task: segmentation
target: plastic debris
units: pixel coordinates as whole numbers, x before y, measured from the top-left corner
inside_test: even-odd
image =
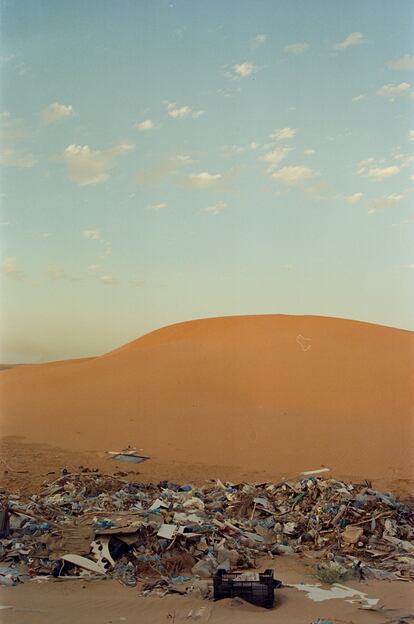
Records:
[[[210,481],[201,486],[190,484],[179,485],[164,481],[157,484],[137,483],[115,476],[104,475],[96,471],[83,470],[78,473],[67,472],[32,495],[0,492],[0,508],[9,510],[9,527],[0,540],[0,583],[12,585],[30,578],[59,579],[111,577],[130,587],[143,582],[143,594],[187,593],[194,590],[205,596],[211,595],[208,585],[218,571],[227,574],[259,568],[261,559],[297,553],[312,554],[318,561],[318,573],[348,575],[358,578],[414,580],[414,514],[412,506],[396,499],[392,494],[378,492],[368,484],[348,483],[313,474],[280,483],[239,484]]]

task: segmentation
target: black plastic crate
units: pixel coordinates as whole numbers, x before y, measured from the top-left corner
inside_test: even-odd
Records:
[[[219,570],[214,576],[213,580],[214,588],[214,600],[237,597],[241,598],[253,604],[266,608],[272,608],[274,604],[274,589],[281,587],[281,582],[273,578],[273,570],[267,568],[263,573],[259,573],[259,580],[253,581],[237,580],[241,573],[228,573],[223,570]]]

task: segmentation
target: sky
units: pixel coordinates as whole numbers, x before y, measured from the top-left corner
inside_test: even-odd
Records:
[[[413,182],[414,105],[413,1],[341,0],[177,0],[1,0],[1,142],[0,289],[1,362],[36,362],[100,354],[167,324],[199,318],[246,314],[308,314],[348,318],[413,330],[414,308]]]

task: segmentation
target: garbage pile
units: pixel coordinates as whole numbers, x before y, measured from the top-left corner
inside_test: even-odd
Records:
[[[397,500],[393,495],[376,491],[368,484],[355,484],[311,476],[294,481],[258,484],[210,482],[201,487],[173,484],[166,481],[155,484],[133,483],[119,477],[86,470],[82,472],[65,474],[38,493],[27,497],[0,491],[0,584],[10,585],[32,579],[115,578],[127,585],[142,583],[142,593],[177,591],[183,593],[182,585],[197,580],[200,591],[203,586],[198,579],[211,579],[217,570],[229,571],[257,568],[261,559],[287,554],[315,552],[319,561],[337,563],[355,571],[361,577],[414,579],[414,511],[412,507]]]

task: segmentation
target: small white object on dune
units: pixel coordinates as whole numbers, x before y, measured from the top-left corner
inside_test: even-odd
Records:
[[[331,470],[328,468],[321,468],[319,469],[301,472],[300,474],[306,476],[314,475],[319,474],[326,473],[324,472],[328,472]]]

